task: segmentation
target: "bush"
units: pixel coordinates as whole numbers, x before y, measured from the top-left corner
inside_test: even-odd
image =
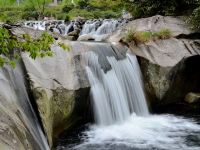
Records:
[[[79,8],[82,9],[86,8],[87,7],[89,3],[88,4],[88,0],[79,0],[78,3]]]
[[[22,15],[22,19],[29,20],[33,20],[31,19],[38,20],[39,16],[38,12],[36,11],[25,11]]]
[[[199,7],[195,9],[192,14],[187,21],[187,22],[191,24],[193,29],[198,30],[200,30],[200,7]]]
[[[66,19],[66,15],[62,13],[56,15],[56,19],[61,20],[65,20]]]
[[[74,7],[74,5],[66,5],[62,8],[62,12],[67,13],[73,9]]]
[[[66,15],[64,21],[65,19],[65,23],[66,22],[70,21],[70,16],[68,15]]]
[[[136,0],[132,1],[128,0],[124,0],[126,1],[126,4],[125,5],[127,10],[131,11],[133,16],[135,16],[135,18],[142,17],[146,17],[158,14],[163,15],[181,15],[188,12],[186,10],[192,9],[193,10],[198,4],[198,0]]]
[[[9,23],[15,23],[19,21],[20,19],[21,21],[21,18],[22,12],[18,11],[20,12],[16,11],[17,12],[10,11],[6,11],[4,12],[0,12],[0,21],[6,22]]]

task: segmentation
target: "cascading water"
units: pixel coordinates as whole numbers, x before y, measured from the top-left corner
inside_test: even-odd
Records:
[[[48,145],[47,140],[44,134],[43,133],[36,115],[33,109],[29,98],[26,89],[23,72],[21,66],[21,64],[18,64],[16,68],[14,69],[8,66],[7,66],[0,70],[0,88],[1,86],[0,93],[0,108],[4,110],[4,108],[6,113],[7,111],[8,116],[12,116],[11,119],[15,118],[16,124],[20,124],[19,125],[21,129],[21,124],[25,126],[24,133],[28,132],[27,137],[27,138],[31,138],[28,140],[32,140],[32,146],[36,149],[44,150],[48,150],[50,149]],[[18,131],[16,135],[19,135],[19,140],[23,143],[25,139],[24,138]],[[17,111],[14,109],[12,109],[12,106],[15,106],[16,104]],[[13,130],[17,132],[17,129]],[[13,113],[12,111],[14,111],[14,115]],[[13,110],[10,112],[8,111]],[[17,117],[14,116],[17,115]],[[3,103],[4,105],[1,104]]]
[[[193,120],[171,115],[153,115],[149,114],[144,92],[143,89],[143,83],[139,66],[136,58],[134,55],[127,53],[124,56],[124,48],[104,43],[73,43],[73,48],[79,49],[83,53],[82,56],[83,63],[91,86],[91,101],[94,112],[95,124],[88,127],[83,132],[79,133],[74,138],[74,134],[68,138],[77,142],[72,142],[68,140],[62,140],[61,145],[58,145],[57,150],[69,149],[74,150],[122,150],[181,150],[200,150],[200,125],[194,120]],[[63,141],[67,141],[64,144]]]
[[[110,19],[107,19],[103,20],[93,20],[95,21],[89,20],[84,24],[83,29],[81,33],[81,35],[87,34],[96,35],[102,35],[111,33],[117,29],[117,27],[122,26],[126,23],[126,20],[118,20]]]
[[[79,40],[80,39],[87,35],[91,36],[97,41],[101,41],[101,40],[106,38],[108,35],[109,34],[116,30],[118,27],[122,26],[128,22],[128,20],[124,19],[117,19],[119,20],[113,19],[101,19],[89,20],[85,21],[80,19],[76,19],[76,20],[69,22],[65,23],[64,20],[56,20],[36,21],[25,21],[24,24],[25,27],[37,30],[46,30],[60,34],[64,36],[68,35],[68,33],[70,37],[70,32],[73,32],[73,31],[77,33],[77,36],[80,36]],[[73,35],[75,33],[71,34]]]
[[[126,59],[117,61],[114,56],[106,58],[111,65],[111,69],[105,73],[101,67],[98,61],[98,56],[93,52],[89,52],[84,54],[84,58],[87,65],[86,69],[88,76],[89,81],[91,85],[91,96],[93,101],[95,118],[98,124],[103,125],[112,124],[116,122],[121,122],[126,120],[132,113],[136,113],[137,115],[148,116],[148,110],[146,102],[144,93],[141,82],[140,70],[135,56],[127,55]]]

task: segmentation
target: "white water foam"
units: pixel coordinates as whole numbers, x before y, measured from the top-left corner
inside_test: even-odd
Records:
[[[189,143],[188,140],[192,137],[194,141],[196,139],[198,142],[200,139],[200,126],[195,121],[171,115],[151,115],[147,117],[140,117],[133,114],[128,120],[123,123],[114,124],[109,126],[102,127],[94,125],[95,126],[91,126],[89,130],[84,132],[84,136],[81,138],[85,141],[72,149],[83,150],[87,149],[90,150],[90,148],[98,150],[102,149],[107,150],[115,149],[121,145],[126,150],[134,149],[141,150],[139,149],[146,150],[200,150],[200,143],[195,145],[194,143]]]

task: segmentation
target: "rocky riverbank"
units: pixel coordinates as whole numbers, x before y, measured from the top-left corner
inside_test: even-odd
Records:
[[[162,112],[163,108],[169,109],[176,106],[179,112],[183,112],[189,107],[188,111],[198,110],[197,106],[199,106],[200,72],[198,68],[200,64],[200,40],[199,33],[191,30],[180,17],[173,17],[153,16],[153,17],[134,20],[92,20],[81,22],[72,22],[65,26],[61,27],[63,24],[43,26],[49,30],[54,32],[53,36],[59,41],[61,41],[71,47],[71,51],[65,51],[57,45],[52,45],[52,49],[56,54],[51,58],[43,58],[31,59],[27,53],[22,53],[22,59],[19,65],[16,69],[23,68],[23,72],[19,73],[13,73],[12,69],[6,67],[1,69],[0,78],[1,89],[0,92],[0,112],[5,115],[0,115],[0,136],[0,147],[21,149],[40,149],[46,144],[38,142],[41,137],[34,136],[40,131],[34,131],[35,133],[31,132],[36,125],[31,128],[28,120],[29,116],[26,116],[27,111],[32,105],[39,121],[36,124],[42,127],[40,130],[44,130],[43,139],[45,134],[51,148],[58,135],[64,131],[74,127],[79,123],[84,123],[92,120],[90,106],[89,94],[90,86],[86,75],[84,63],[82,61],[82,55],[88,51],[93,51],[99,55],[101,59],[99,60],[103,70],[106,72],[110,69],[110,64],[104,58],[108,56],[114,56],[119,60],[123,59],[126,55],[127,51],[137,55],[143,75],[145,89],[147,94],[149,106],[153,112]],[[132,42],[126,43],[122,40],[129,28],[134,28],[139,31],[158,31],[163,28],[167,28],[171,31],[172,35],[169,39],[161,40],[154,40],[136,45]],[[34,37],[40,35],[41,31],[23,27],[18,27],[11,30],[16,34],[22,34],[27,33]],[[26,109],[22,109],[25,102],[31,104]],[[106,41],[106,43],[96,42],[79,42],[82,41],[92,41]],[[18,96],[18,88],[24,90]],[[20,81],[16,76],[24,77]],[[54,30],[57,30],[59,34],[55,34]],[[73,42],[67,39],[78,40]],[[19,104],[19,99],[24,100]],[[26,98],[21,96],[26,94]],[[60,26],[59,29],[55,26]]]

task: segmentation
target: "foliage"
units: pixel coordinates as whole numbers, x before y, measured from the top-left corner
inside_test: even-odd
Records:
[[[67,13],[73,9],[74,7],[74,5],[64,5],[62,9],[62,12]]]
[[[156,36],[160,39],[167,39],[171,37],[172,35],[171,31],[168,29],[165,28],[161,29],[158,33],[157,31]]]
[[[44,16],[45,8],[47,5],[48,4],[50,3],[50,0],[24,0],[23,3],[23,4],[25,8],[32,8],[37,12],[39,17],[43,17]]]
[[[15,64],[15,61],[19,58],[20,54],[20,52],[29,52],[30,57],[34,59],[37,57],[53,56],[53,52],[51,50],[51,45],[54,41],[54,38],[51,36],[46,32],[42,33],[43,34],[39,37],[41,38],[35,39],[31,38],[30,36],[25,34],[20,37],[17,37],[11,33],[11,31],[5,28],[1,27],[0,30],[0,64],[1,68],[4,64],[9,64],[13,66],[14,68]],[[20,39],[22,40],[17,40]]]
[[[186,10],[191,9],[193,10],[198,3],[198,0],[160,0],[125,0],[128,5],[127,4],[127,9],[131,11],[135,17],[143,17],[150,16],[158,14],[163,15],[172,15],[176,14],[176,15],[184,13],[186,13]]]
[[[10,21],[15,22],[22,19],[28,20],[33,19],[37,20],[43,18],[43,16],[53,17],[56,19],[63,19],[67,20],[72,19],[78,16],[84,17],[85,19],[102,18],[116,18],[121,17],[122,11],[124,9],[132,13],[135,18],[146,17],[158,14],[163,15],[188,15],[192,15],[189,20],[195,28],[199,28],[200,21],[199,16],[200,8],[198,8],[200,3],[199,0],[73,0],[73,4],[71,0],[62,0],[62,3],[60,3],[57,6],[49,5],[53,0],[20,0],[20,5],[18,6],[15,0],[0,0],[0,20],[5,22]],[[195,11],[192,13],[193,9]]]
[[[79,8],[82,9],[87,8],[89,4],[89,1],[87,0],[79,0],[78,3]]]
[[[200,6],[198,7],[194,10],[192,14],[187,21],[187,22],[191,24],[193,29],[200,30]]]
[[[138,31],[135,29],[128,29],[128,30],[123,39],[126,43],[132,42],[133,40],[136,44],[139,43],[143,43],[148,42],[152,40],[161,39],[167,39],[171,37],[172,35],[170,30],[168,29],[161,29],[161,30],[157,32],[147,31]]]

